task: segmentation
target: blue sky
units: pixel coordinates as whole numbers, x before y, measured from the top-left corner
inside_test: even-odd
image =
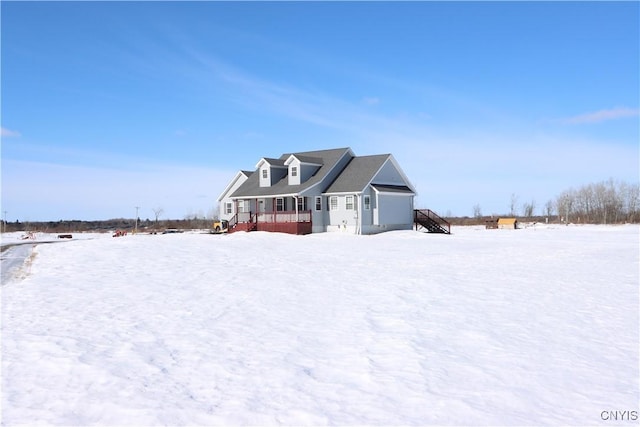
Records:
[[[132,218],[138,205],[140,218],[153,218],[153,208],[163,208],[165,219],[208,214],[217,206],[216,199],[238,169],[252,169],[261,157],[278,157],[283,153],[350,146],[358,155],[392,153],[419,192],[415,205],[446,214],[471,216],[477,203],[485,214],[508,212],[513,193],[521,203],[535,201],[539,208],[566,189],[611,178],[632,183],[639,180],[640,12],[638,2],[264,2],[0,2],[1,7],[2,205],[9,221]]]

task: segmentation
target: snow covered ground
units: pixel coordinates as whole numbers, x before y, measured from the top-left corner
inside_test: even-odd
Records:
[[[362,237],[338,233],[300,236],[254,232],[229,235],[177,234],[97,238],[37,246],[22,271],[2,286],[2,425],[447,425],[637,425],[639,395],[639,226],[539,226],[520,230],[487,230],[471,227],[454,228],[452,236],[402,231]]]

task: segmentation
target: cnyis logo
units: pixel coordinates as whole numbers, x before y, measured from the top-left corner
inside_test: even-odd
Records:
[[[618,410],[610,411],[604,410],[606,411],[602,411],[600,415],[602,420],[607,421],[634,421],[639,420],[638,411],[634,410],[630,410],[622,411]]]

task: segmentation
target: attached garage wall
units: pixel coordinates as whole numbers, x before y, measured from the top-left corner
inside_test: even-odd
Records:
[[[413,195],[390,195],[381,193],[377,195],[377,200],[374,218],[374,225],[382,227],[381,231],[397,229],[411,229],[413,221]]]

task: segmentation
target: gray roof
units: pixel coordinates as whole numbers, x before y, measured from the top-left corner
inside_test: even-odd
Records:
[[[381,155],[377,155],[354,157],[344,170],[324,192],[329,193],[359,192],[363,191],[390,156],[388,153]]]
[[[293,154],[302,161],[301,157],[313,158],[317,164],[317,160],[322,159],[321,164],[316,173],[303,183],[299,185],[289,185],[287,176],[286,175],[279,181],[273,184],[269,187],[259,187],[259,174],[253,173],[230,197],[249,197],[272,196],[299,193],[312,186],[321,182],[334,167],[343,156],[347,155],[351,156],[349,147],[336,149],[283,154],[278,160],[283,164],[286,159]],[[271,159],[264,158],[271,164],[279,164],[277,163],[271,163]]]
[[[305,163],[315,164],[322,165],[323,163],[323,159],[318,157],[313,157],[304,155],[300,155],[294,154],[294,155],[300,162]]]
[[[399,193],[412,193],[413,195],[413,190],[407,186],[390,185],[372,184],[372,185],[376,190],[384,192]]]
[[[287,159],[281,159],[267,158],[265,157],[261,159],[263,159],[268,163],[273,166],[280,166],[284,167],[284,161]]]

